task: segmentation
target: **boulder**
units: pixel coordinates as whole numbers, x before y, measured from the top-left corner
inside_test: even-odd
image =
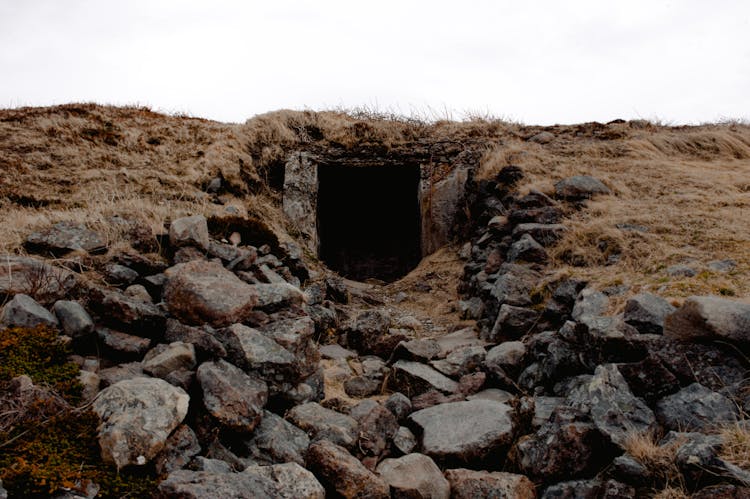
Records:
[[[355,320],[353,325],[348,333],[348,341],[352,347],[363,353],[369,353],[373,351],[380,340],[389,333],[390,321],[389,315],[380,310],[369,310],[360,314]]]
[[[39,326],[57,327],[59,323],[55,316],[29,296],[24,294],[18,294],[5,304],[0,315],[0,324],[9,327],[16,327],[33,328]]]
[[[237,432],[250,432],[257,426],[261,419],[264,406],[268,398],[268,389],[266,383],[260,380],[250,377],[237,367],[223,360],[213,362],[206,362],[199,366],[196,375],[203,392],[203,402],[209,413],[223,426]]]
[[[320,356],[318,349],[313,339],[315,331],[315,323],[308,317],[301,317],[292,319],[279,320],[259,328],[260,332],[273,340],[296,357],[298,364],[300,375],[305,378],[310,375],[317,369]]]
[[[162,379],[174,371],[185,370],[192,370],[196,365],[196,359],[195,350],[192,344],[180,342],[175,342],[168,344],[159,344],[151,350],[147,352],[142,361],[143,370],[148,374]]]
[[[625,322],[636,328],[641,334],[661,334],[663,330],[665,318],[676,310],[669,302],[659,296],[648,293],[641,293],[630,298],[626,303],[624,313],[624,318]]]
[[[515,264],[502,264],[499,274],[490,292],[491,296],[496,299],[499,305],[506,304],[516,306],[528,306],[532,304],[530,294],[540,278],[538,273],[524,266]]]
[[[543,246],[538,243],[529,233],[524,233],[518,240],[512,244],[508,252],[507,257],[507,262],[520,262],[543,263],[547,261],[548,257],[547,253]]]
[[[6,254],[0,256],[0,295],[6,295],[27,294],[42,302],[47,303],[66,298],[71,290],[77,285],[77,279],[74,273],[62,268],[50,265],[43,261],[32,258]]]
[[[392,374],[388,381],[391,389],[402,392],[408,396],[414,396],[425,392],[431,389],[435,389],[444,393],[456,393],[458,390],[458,384],[454,381],[448,378],[430,366],[416,362],[400,360],[392,365]]]
[[[484,361],[485,369],[490,373],[502,378],[507,375],[512,375],[520,370],[523,359],[526,353],[526,346],[520,341],[506,341],[494,347],[488,351]]]
[[[602,433],[610,438],[612,442],[622,447],[626,444],[628,437],[634,433],[646,434],[656,429],[656,419],[653,412],[644,402],[633,395],[627,383],[617,368],[615,364],[599,365],[588,384],[573,392],[568,398],[568,404],[576,408],[590,411],[593,422]]]
[[[92,407],[102,421],[99,427],[99,441],[103,461],[115,464],[118,469],[128,465],[145,465],[162,450],[169,435],[186,417],[190,397],[181,389],[173,386],[163,380],[155,378],[135,378],[121,381],[101,391],[93,403]]]
[[[278,283],[260,284],[249,285],[258,298],[256,307],[261,310],[268,313],[272,313],[285,308],[296,306],[301,306],[304,302],[304,294],[298,287],[286,282],[276,282]]]
[[[185,246],[193,246],[207,252],[209,248],[209,235],[206,218],[201,214],[177,219],[171,222],[169,229],[169,238],[170,244],[173,248],[177,248]]]
[[[335,444],[350,448],[357,442],[359,433],[359,426],[356,420],[351,417],[325,408],[314,401],[293,407],[287,414],[287,418],[295,425],[308,433],[313,440],[328,440]]]
[[[71,251],[83,251],[91,253],[98,253],[106,251],[107,243],[103,236],[86,228],[85,225],[72,222],[59,222],[51,227],[31,234],[26,238],[25,245],[26,249],[35,253],[45,254],[50,253],[55,256],[61,256]]]
[[[670,430],[681,431],[708,431],[724,424],[736,421],[737,417],[737,408],[733,402],[725,396],[713,391],[698,383],[694,383],[674,394],[661,399],[656,405],[656,414],[661,424]]]
[[[281,499],[325,499],[326,496],[324,488],[311,472],[303,468],[299,463],[283,463],[266,466],[249,466],[241,473],[250,474],[265,478],[276,484],[278,490],[277,497]]]
[[[537,482],[553,483],[558,480],[588,476],[592,476],[607,465],[618,451],[588,418],[585,413],[568,407],[561,407],[555,410],[551,418],[534,434],[521,437],[515,445],[511,453],[512,459],[519,470]]]
[[[145,303],[141,301],[127,296],[117,291],[113,291],[101,288],[94,288],[89,293],[89,303],[91,307],[101,318],[105,323],[114,327],[123,327],[136,334],[146,336],[160,334],[163,330],[166,319],[164,314],[154,303]]]
[[[289,382],[297,382],[299,377],[299,366],[294,355],[285,349],[276,342],[257,330],[241,324],[236,324],[216,331],[215,335],[223,344],[228,354],[228,359],[236,365],[247,371],[257,371],[266,381]]]
[[[310,440],[306,433],[301,429],[275,414],[266,410],[263,414],[260,422],[253,431],[251,436],[240,443],[253,461],[262,464],[268,464],[294,462],[304,466],[306,452],[310,444]]]
[[[664,333],[667,337],[690,341],[701,339],[730,341],[745,346],[750,345],[750,304],[738,302],[712,296],[694,296],[687,299],[682,307],[666,317],[665,322]]]
[[[470,499],[481,498],[536,499],[535,485],[525,476],[517,474],[502,472],[476,471],[467,469],[450,469],[445,471],[445,477],[450,485],[452,499]]]
[[[377,467],[376,471],[385,482],[390,486],[392,497],[400,498],[431,499],[450,499],[450,485],[434,461],[425,455],[413,453],[396,459],[391,458],[383,460]]]
[[[370,471],[344,448],[328,441],[324,440],[312,444],[309,449],[306,462],[307,466],[322,483],[331,497],[382,499],[391,498],[389,485],[379,477]]]
[[[67,335],[75,339],[87,336],[94,332],[94,323],[91,317],[88,313],[78,302],[63,300],[58,300],[53,306],[53,311],[59,321],[62,331]]]
[[[219,263],[203,261],[192,261],[172,267],[166,271],[167,282],[164,288],[164,299],[170,312],[183,322],[190,324],[199,324],[208,323],[214,326],[223,326],[244,321],[251,316],[253,309],[258,302],[258,293],[254,287],[245,283]]]
[[[555,193],[557,197],[572,200],[581,200],[590,198],[596,195],[611,193],[610,189],[599,180],[593,177],[584,175],[580,176],[575,176],[564,179],[555,184]]]
[[[421,448],[424,453],[442,462],[451,463],[470,463],[479,461],[495,454],[511,443],[514,430],[511,407],[505,404],[488,400],[473,400],[441,404],[412,413],[408,418],[421,437]]]

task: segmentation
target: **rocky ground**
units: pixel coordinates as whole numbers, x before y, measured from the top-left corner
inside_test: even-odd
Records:
[[[678,307],[653,293],[630,295],[627,287],[593,288],[584,281],[558,276],[547,252],[566,231],[566,214],[584,208],[588,199],[610,195],[609,188],[594,177],[576,176],[557,183],[553,197],[533,190],[522,196],[515,188],[524,172],[507,166],[494,179],[473,183],[469,201],[474,232],[472,240],[454,249],[446,248],[401,281],[388,285],[348,282],[305,258],[300,248],[261,231],[245,232],[231,223],[209,225],[201,214],[172,220],[165,235],[156,235],[124,218],[131,244],[125,249],[108,248],[103,237],[80,224],[63,222],[27,236],[26,249],[37,256],[4,255],[0,260],[0,294],[7,296],[0,318],[6,328],[57,328],[79,368],[84,400],[99,418],[98,439],[102,459],[120,470],[144,469],[157,478],[155,497],[286,497],[513,498],[738,497],[750,497],[749,441],[745,417],[750,401],[746,383],[750,340],[750,304],[714,296],[690,297]],[[59,497],[94,497],[98,484],[78,482],[54,493]],[[9,394],[33,393],[34,380],[20,375],[3,387]],[[623,313],[609,314],[611,299],[625,299]],[[729,260],[714,265],[731,269]]]

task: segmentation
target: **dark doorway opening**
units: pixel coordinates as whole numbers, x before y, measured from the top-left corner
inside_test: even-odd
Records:
[[[418,196],[420,174],[419,165],[378,166],[374,167],[353,167],[326,165],[319,165],[318,216],[319,256],[329,267],[345,277],[356,280],[374,278],[389,282],[394,281],[416,267],[421,258],[420,239],[420,214]]]

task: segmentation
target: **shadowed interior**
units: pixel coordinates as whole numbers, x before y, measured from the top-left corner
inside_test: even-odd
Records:
[[[319,165],[318,213],[319,257],[331,268],[345,277],[356,280],[374,278],[389,282],[394,281],[416,267],[420,259],[420,215],[418,198],[419,174],[419,165],[355,167]]]

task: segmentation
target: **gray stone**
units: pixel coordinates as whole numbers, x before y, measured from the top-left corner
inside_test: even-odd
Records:
[[[103,273],[108,284],[118,286],[132,284],[139,276],[138,272],[127,267],[119,264],[110,263],[104,267]]]
[[[147,289],[143,285],[137,284],[128,286],[124,291],[124,294],[129,297],[142,302],[147,303],[153,303],[153,299]]]
[[[65,334],[75,339],[87,336],[94,332],[94,323],[91,317],[79,303],[73,301],[59,300],[53,306],[53,310],[59,321],[62,329]]]
[[[507,375],[511,375],[519,371],[522,365],[523,359],[526,353],[526,346],[520,341],[506,341],[494,347],[488,351],[484,361],[485,368],[488,372],[496,375],[501,378]]]
[[[497,499],[536,499],[535,485],[525,476],[511,473],[501,472],[477,471],[466,469],[450,469],[445,471],[445,478],[449,481],[452,499],[476,499],[480,498]]]
[[[615,364],[599,365],[587,386],[573,392],[568,399],[568,404],[576,408],[590,411],[593,422],[602,433],[610,438],[612,442],[622,447],[626,444],[628,437],[634,433],[647,433],[656,429],[656,418],[650,408],[640,399],[633,395],[627,383],[617,368]]]
[[[59,256],[71,251],[83,251],[93,253],[106,251],[106,240],[99,234],[86,228],[83,224],[79,224],[72,222],[60,222],[47,229],[30,234],[27,238],[25,244],[26,248],[33,252],[42,253],[51,253],[55,256]]]
[[[109,368],[101,369],[98,374],[100,378],[101,386],[105,387],[113,385],[121,381],[137,378],[148,378],[148,376],[143,373],[141,362],[131,362],[129,363],[120,364]]]
[[[219,459],[208,458],[201,456],[197,456],[189,463],[189,468],[194,471],[203,471],[213,473],[232,473],[234,470],[232,466],[227,462]]]
[[[381,310],[369,310],[357,316],[351,329],[348,334],[348,339],[350,346],[355,348],[361,352],[372,352],[375,348],[377,344],[383,337],[387,336],[391,322],[388,314]]]
[[[492,329],[485,339],[493,343],[498,343],[502,341],[515,340],[531,332],[539,319],[539,313],[532,309],[504,304],[500,307],[498,315]]]
[[[495,298],[500,305],[505,304],[516,306],[527,306],[532,304],[530,293],[536,285],[540,278],[539,274],[528,268],[517,264],[502,264],[500,272],[491,290],[491,296]]]
[[[196,365],[196,359],[195,350],[192,344],[180,342],[174,342],[169,344],[159,344],[151,350],[147,352],[142,361],[143,371],[152,376],[160,378],[165,378],[170,372],[181,370],[192,370]]]
[[[434,339],[428,338],[424,338],[407,341],[403,341],[398,344],[392,355],[392,359],[402,359],[419,362],[426,362],[438,356],[441,351],[440,346]]]
[[[292,408],[287,415],[288,419],[295,425],[308,433],[314,441],[323,439],[351,449],[357,441],[359,426],[356,420],[351,417],[325,408],[314,402],[309,402]]]
[[[363,398],[374,394],[380,391],[382,382],[361,376],[356,376],[348,379],[344,384],[344,390],[348,396],[355,398]]]
[[[403,421],[412,411],[412,404],[410,399],[400,392],[396,392],[389,396],[384,402],[384,406],[391,411],[398,421]]]
[[[33,328],[39,326],[57,327],[59,323],[55,316],[29,296],[24,294],[17,294],[9,301],[4,306],[0,315],[0,324],[10,327],[18,327]]]
[[[299,463],[281,463],[268,466],[249,466],[242,473],[263,477],[276,484],[278,489],[277,497],[281,499],[325,499],[325,489],[310,471],[306,470]]]
[[[513,230],[512,235],[516,240],[525,234],[529,234],[533,239],[543,246],[549,246],[553,244],[562,237],[567,229],[563,224],[549,224],[527,223],[523,223],[517,225]]]
[[[321,355],[324,359],[333,359],[331,360],[346,359],[344,360],[352,359],[357,357],[356,353],[346,349],[337,344],[331,344],[327,345],[322,345],[318,348]]]
[[[737,409],[734,403],[725,396],[711,390],[698,383],[694,383],[672,395],[667,396],[658,402],[656,406],[656,413],[661,424],[670,430],[681,431],[707,431],[723,424],[736,421],[737,417]]]
[[[389,380],[389,386],[393,389],[401,392],[409,396],[417,395],[425,392],[431,389],[435,389],[444,393],[457,393],[459,384],[427,365],[410,361],[400,360],[392,365],[392,374]]]
[[[300,375],[306,377],[310,375],[317,369],[320,356],[318,349],[313,339],[315,331],[315,323],[308,317],[302,317],[291,319],[279,320],[263,326],[259,329],[261,333],[273,340],[296,357],[298,364]]]
[[[599,180],[590,176],[573,176],[560,181],[555,184],[555,192],[557,197],[572,200],[578,200],[587,199],[600,194],[611,194],[610,189]]]
[[[254,429],[250,438],[243,440],[242,445],[251,459],[260,464],[268,464],[292,462],[304,465],[306,453],[311,441],[305,432],[272,412],[264,411],[260,423]]]
[[[240,432],[251,432],[261,420],[263,408],[268,398],[268,389],[266,383],[260,380],[250,377],[237,367],[223,360],[213,362],[206,362],[199,366],[196,375],[203,392],[203,401],[206,408],[213,417],[222,425],[232,430]]]
[[[699,297],[695,296],[687,299],[683,306],[666,318],[664,332],[665,336],[681,340],[694,340],[703,339],[731,341],[744,346],[750,345],[750,304],[734,301],[712,296]]]
[[[509,403],[515,398],[511,393],[501,389],[493,388],[488,388],[471,395],[467,395],[466,398],[468,400],[489,400],[497,402],[505,403]]]
[[[395,459],[391,458],[383,460],[377,467],[376,471],[385,482],[390,486],[392,497],[400,498],[405,497],[419,499],[450,499],[450,485],[443,475],[441,471],[432,459],[422,454],[413,453]]]
[[[467,300],[460,300],[458,303],[459,314],[462,319],[467,320],[477,320],[482,317],[484,310],[484,304],[480,297],[472,297]]]
[[[228,353],[228,357],[232,363],[248,371],[256,371],[261,374],[264,379],[291,382],[299,381],[299,369],[295,356],[272,339],[257,330],[241,324],[236,324],[216,331],[216,336],[224,345]]]
[[[98,288],[89,293],[89,305],[101,318],[105,323],[117,327],[126,327],[130,330],[144,336],[159,333],[163,330],[166,318],[161,309],[152,303],[145,303],[127,296],[119,292]]]
[[[482,364],[486,356],[486,350],[480,346],[467,346],[453,351],[444,359],[431,362],[432,366],[439,371],[448,376],[459,377],[477,370]]]
[[[96,330],[99,339],[109,354],[123,360],[141,359],[149,349],[151,345],[151,339],[132,335],[102,327]]]
[[[186,415],[190,398],[182,389],[174,387],[165,381],[154,378],[137,378],[121,381],[101,391],[92,406],[102,422],[99,428],[99,441],[103,459],[116,465],[118,469],[128,465],[145,465],[163,448],[169,435],[182,421]]]
[[[202,261],[193,261],[173,266],[165,272],[168,279],[164,289],[164,299],[170,312],[182,322],[190,324],[199,324],[208,323],[214,326],[223,326],[244,321],[250,317],[254,308],[259,301],[258,292],[254,287],[243,282],[219,263]]]
[[[478,334],[473,327],[469,327],[434,338],[440,347],[440,353],[438,357],[445,357],[455,350],[461,348],[469,346],[486,346],[486,343],[478,337]]]
[[[344,448],[328,441],[314,442],[309,448],[306,463],[308,469],[312,471],[325,487],[329,497],[381,499],[391,498],[389,486],[379,477],[370,471]]]
[[[521,262],[542,263],[547,261],[548,257],[547,253],[543,246],[538,243],[529,233],[525,233],[515,242],[511,246],[507,255],[507,261],[512,262]]]
[[[683,264],[677,264],[671,266],[666,269],[667,274],[672,277],[695,277],[698,272],[693,268],[687,265]]]
[[[167,319],[166,328],[164,335],[164,341],[174,342],[178,341],[193,344],[197,357],[202,360],[208,358],[222,358],[227,356],[226,350],[220,341],[212,335],[201,329],[185,325],[174,319]]]
[[[168,477],[159,484],[156,496],[162,499],[202,499],[208,497],[242,499],[275,499],[280,497],[279,487],[274,481],[262,475],[255,473],[231,473],[184,470],[176,470],[168,475]]]
[[[587,317],[593,317],[600,316],[606,312],[609,302],[609,300],[607,296],[593,288],[585,288],[579,293],[572,311],[572,316],[574,320],[581,322]]]
[[[318,254],[317,205],[318,177],[318,168],[312,157],[312,153],[297,151],[289,154],[284,167],[284,183],[282,205],[283,212],[289,220],[295,220],[295,227],[300,233],[299,241],[313,254]]]
[[[641,334],[661,334],[663,331],[664,321],[667,315],[672,313],[677,309],[661,297],[648,293],[641,293],[630,298],[626,303],[624,313],[624,318],[625,322],[636,328]]]
[[[505,404],[487,400],[473,400],[469,401],[445,403],[417,411],[409,416],[409,421],[419,429],[421,434],[421,448],[424,453],[440,461],[468,463],[476,462],[498,453],[512,441],[514,427],[511,419],[512,409]]]
[[[393,447],[398,450],[402,454],[408,454],[412,452],[417,445],[417,440],[413,433],[407,427],[401,426],[393,437]]]
[[[707,266],[710,269],[717,272],[726,273],[730,272],[736,268],[737,264],[736,260],[728,259],[722,260],[715,260],[708,262]]]
[[[65,298],[68,294],[77,284],[77,279],[74,273],[62,268],[50,265],[43,261],[32,258],[6,254],[0,256],[0,295],[28,294],[45,303]]]
[[[172,247],[177,248],[187,246],[193,246],[207,252],[209,248],[209,235],[206,218],[201,214],[177,219],[171,222],[169,229],[169,239]]]
[[[387,409],[378,403],[365,415],[358,420],[359,426],[359,437],[357,448],[366,455],[377,457],[381,455],[386,449],[399,429],[399,425],[394,415]]]
[[[195,434],[189,426],[183,424],[178,427],[167,440],[164,448],[154,460],[156,472],[160,474],[167,474],[175,470],[185,468],[194,456],[195,456],[202,450]]]
[[[564,405],[566,399],[562,397],[534,396],[534,413],[531,424],[534,429],[538,429],[548,421],[556,409]]]

